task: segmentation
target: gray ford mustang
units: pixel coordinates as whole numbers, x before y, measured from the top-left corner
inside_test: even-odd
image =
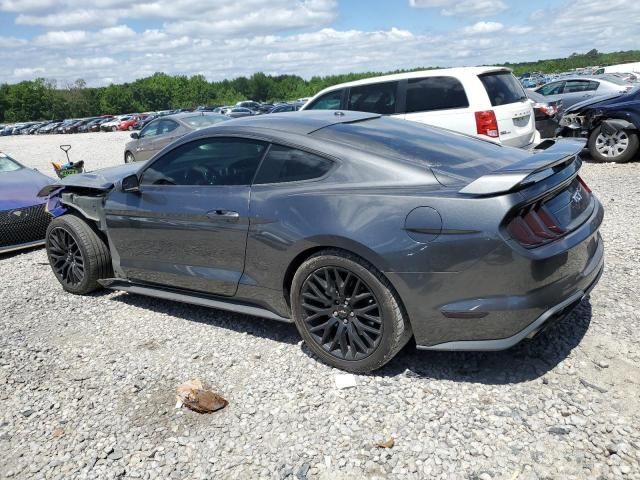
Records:
[[[369,372],[387,363],[413,335],[418,348],[438,350],[496,350],[508,348],[568,314],[596,284],[603,269],[603,242],[598,230],[603,217],[603,208],[579,175],[583,142],[574,140],[549,141],[533,152],[501,146],[457,133],[367,113],[311,111],[234,120],[183,136],[142,165],[132,164],[71,176],[40,191],[48,197],[48,210],[56,217],[49,226],[46,242],[51,268],[64,289],[80,295],[105,287],[295,323],[310,349],[326,363],[353,372]]]

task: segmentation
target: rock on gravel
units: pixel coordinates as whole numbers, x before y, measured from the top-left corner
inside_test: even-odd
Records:
[[[408,347],[386,367],[374,374],[357,376],[355,387],[338,390],[334,379],[339,372],[316,361],[301,342],[295,327],[250,317],[128,294],[103,291],[83,298],[64,293],[50,272],[43,249],[0,256],[0,476],[23,479],[110,478],[173,479],[244,478],[335,479],[390,478],[493,479],[604,478],[640,479],[640,298],[638,294],[640,268],[640,163],[621,165],[584,163],[583,176],[608,209],[602,232],[606,242],[606,270],[599,285],[568,319],[529,342],[505,352],[483,353],[418,352]],[[120,163],[126,134],[100,134],[1,138],[0,147],[27,164],[47,170],[47,160],[60,160],[57,143],[72,143],[74,158],[84,158],[90,168]],[[208,416],[175,407],[175,387],[188,378],[200,378],[230,401],[226,408]],[[393,437],[393,448],[377,448],[376,443]]]

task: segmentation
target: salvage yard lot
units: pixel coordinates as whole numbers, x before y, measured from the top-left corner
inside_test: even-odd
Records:
[[[0,478],[311,478],[334,479],[387,478],[488,478],[499,479],[586,478],[640,478],[640,207],[640,162],[623,165],[584,163],[582,175],[607,210],[602,231],[606,248],[605,272],[598,286],[568,319],[530,341],[505,352],[485,353],[418,352],[410,345],[382,371],[356,377],[356,387],[337,390],[334,377],[342,373],[314,360],[292,325],[108,290],[84,298],[65,293],[54,278],[42,249],[0,256]],[[0,149],[26,164],[53,175],[50,162],[64,160],[59,143],[72,144],[71,159],[84,159],[88,169],[121,164],[128,133],[96,133],[64,136],[21,136],[0,138]],[[206,416],[175,407],[175,387],[191,378],[200,378],[230,402],[225,409]],[[393,448],[379,448],[377,444],[394,438]]]

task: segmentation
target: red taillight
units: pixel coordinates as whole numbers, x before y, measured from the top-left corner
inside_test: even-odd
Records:
[[[591,189],[588,186],[583,179],[579,176],[578,175],[577,179],[580,184],[584,190],[588,193],[592,193]]]
[[[538,110],[550,117],[553,117],[558,111],[558,107],[554,105],[550,105],[545,103],[537,103],[533,105],[533,108]]]
[[[549,213],[544,205],[537,203],[531,207],[522,211],[520,214],[511,220],[507,227],[509,234],[523,246],[526,248],[533,248],[549,242],[563,235],[566,231],[558,226],[557,223]]]
[[[487,111],[483,111],[475,112],[475,117],[477,130],[477,134],[481,135],[485,135],[496,139],[499,135],[497,121],[494,110],[489,110]]]

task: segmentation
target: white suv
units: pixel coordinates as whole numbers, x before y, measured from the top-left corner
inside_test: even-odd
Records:
[[[336,85],[323,90],[312,98],[303,106],[302,110],[324,109],[337,110],[355,110],[390,115],[408,120],[432,125],[472,135],[514,147],[534,147],[541,139],[536,129],[534,111],[522,87],[509,69],[502,67],[465,67],[460,68],[429,70],[375,77]]]

